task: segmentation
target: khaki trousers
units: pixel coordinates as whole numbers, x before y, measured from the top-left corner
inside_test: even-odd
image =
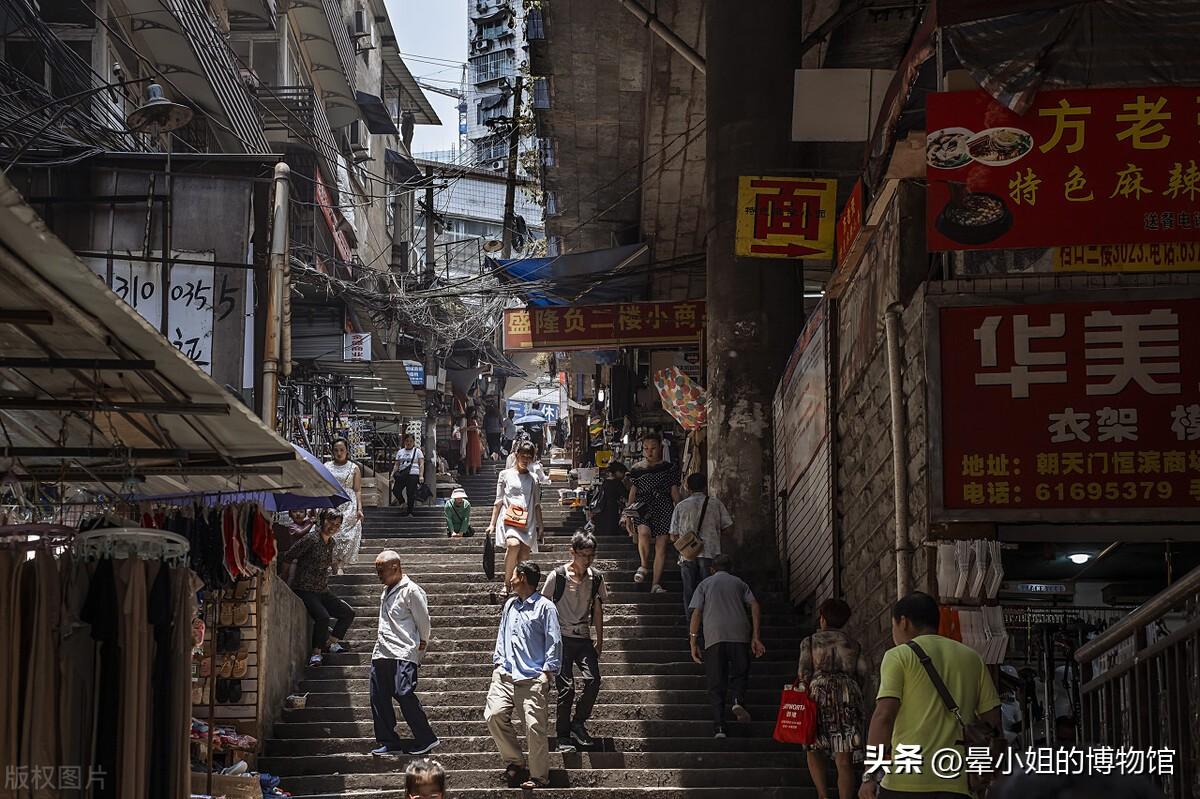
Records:
[[[522,765],[526,763],[512,720],[514,709],[519,705],[523,714],[529,751],[528,764],[531,778],[549,780],[548,714],[550,681],[543,675],[533,679],[516,682],[498,667],[493,673],[492,682],[488,694],[484,718],[502,756],[506,763]]]

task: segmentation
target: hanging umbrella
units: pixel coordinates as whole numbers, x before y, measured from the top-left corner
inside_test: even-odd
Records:
[[[685,430],[692,430],[702,428],[706,422],[707,412],[707,399],[705,391],[678,367],[673,366],[658,370],[654,375],[654,382],[664,406]]]
[[[323,508],[336,508],[349,501],[349,497],[338,481],[321,461],[306,449],[292,444],[298,456],[307,463],[325,480],[329,487],[329,495],[309,496],[287,492],[265,493],[260,492],[179,494],[131,497],[135,501],[153,501],[195,499],[207,505],[213,505],[240,502],[258,502],[265,511],[280,512],[293,510]]]

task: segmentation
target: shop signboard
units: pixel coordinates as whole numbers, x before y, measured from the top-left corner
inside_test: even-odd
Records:
[[[800,259],[831,259],[834,255],[837,180],[798,177],[740,176],[739,183],[735,254],[741,257]]]
[[[1197,112],[1200,88],[1149,87],[1040,92],[1026,115],[1013,114],[982,91],[933,94],[927,101],[928,248],[934,250],[1048,247],[1077,244],[1174,243],[1200,241],[1200,169],[1197,165],[1196,141],[1200,128]]]
[[[837,220],[837,265],[840,266],[844,263],[862,228],[864,212],[863,182],[861,178],[855,183],[847,202]]]
[[[532,407],[532,401],[511,400],[506,400],[506,409],[515,412],[517,418],[536,413],[551,423],[556,422],[559,417],[559,408],[557,402],[553,401],[539,403],[539,408],[535,411]]]
[[[676,302],[652,302],[554,307],[532,307],[506,310],[504,316],[504,350],[563,351],[627,345],[631,346],[694,344],[703,328],[705,319],[705,303],[702,299]]]
[[[775,435],[775,478],[777,490],[786,493],[786,503],[780,508],[787,513],[780,523],[782,537],[781,548],[789,565],[789,587],[792,600],[801,601],[814,593],[825,596],[833,594],[834,562],[833,460],[829,438],[830,426],[830,336],[829,301],[821,301],[811,313],[793,351],[778,387],[774,401]]]
[[[408,378],[414,387],[420,388],[424,388],[425,376],[424,367],[420,362],[409,360],[403,361]]]
[[[975,296],[929,297],[929,381],[932,514],[935,521],[1139,521],[1200,519],[1200,297],[1181,297],[1162,290],[1149,290],[1137,298],[1095,292],[1068,295],[1056,303],[1023,303],[1024,298]]]
[[[350,263],[353,255],[352,250],[344,233],[340,228],[335,212],[335,206],[319,171],[316,174],[315,192],[316,200],[321,210],[334,241],[338,256],[344,263]]]
[[[150,262],[132,253],[114,253],[112,258],[84,258],[84,262],[118,297],[129,305],[153,327],[163,333],[172,344],[208,374],[212,374],[213,333],[215,322],[222,320],[233,311],[235,291],[230,291],[224,278],[219,293],[215,285],[215,268],[209,265],[168,263],[165,281],[161,251],[150,251]],[[173,251],[173,258],[191,261],[213,261],[213,252]]]
[[[1146,243],[1127,245],[1079,245],[1056,248],[1053,255],[1053,270],[1064,272],[1190,271],[1200,270],[1200,242],[1182,242]]]
[[[343,361],[372,361],[372,335],[368,333],[345,333],[344,340]]]

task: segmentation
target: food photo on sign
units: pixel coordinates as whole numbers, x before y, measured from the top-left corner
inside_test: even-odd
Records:
[[[1197,167],[1195,143],[1200,129],[1195,111],[1200,89],[1133,88],[1040,92],[1028,113],[1018,116],[981,91],[932,94],[927,101],[928,233],[930,250],[1009,249],[1084,244],[1122,245],[1145,242],[1187,242],[1200,240],[1200,171]]]

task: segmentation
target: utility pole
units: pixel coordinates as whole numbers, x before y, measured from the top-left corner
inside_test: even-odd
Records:
[[[430,327],[425,334],[425,360],[426,412],[422,445],[425,456],[425,483],[433,493],[430,505],[436,500],[437,478],[437,443],[436,439],[438,376],[438,363],[436,355],[436,332]],[[425,193],[425,264],[423,285],[428,289],[433,288],[436,280],[436,264],[434,216],[434,169],[432,165],[427,169],[427,185]],[[431,320],[436,318],[434,314],[428,314]]]
[[[289,250],[288,246],[290,170],[286,163],[280,162],[274,168],[272,227],[268,265],[266,318],[263,363],[263,393],[261,407],[261,419],[273,431],[276,427],[279,371],[282,329],[281,319],[286,287],[284,278]]]
[[[706,251],[708,410],[708,469],[712,493],[723,498],[736,522],[732,552],[749,574],[765,575],[774,567],[776,548],[772,489],[772,415],[775,386],[803,323],[803,314],[797,312],[802,294],[801,268],[797,262],[735,257],[739,175],[771,175],[792,165],[789,116],[794,94],[792,65],[800,65],[794,31],[801,30],[801,4],[791,0],[758,0],[749,14],[745,4],[707,0],[705,7],[706,48],[706,208],[710,227]]]
[[[516,76],[515,83],[512,117],[512,129],[510,133],[507,169],[507,176],[502,239],[503,244],[502,258],[506,260],[512,258],[512,235],[515,222],[515,199],[520,138],[520,122],[523,88],[523,76]]]

